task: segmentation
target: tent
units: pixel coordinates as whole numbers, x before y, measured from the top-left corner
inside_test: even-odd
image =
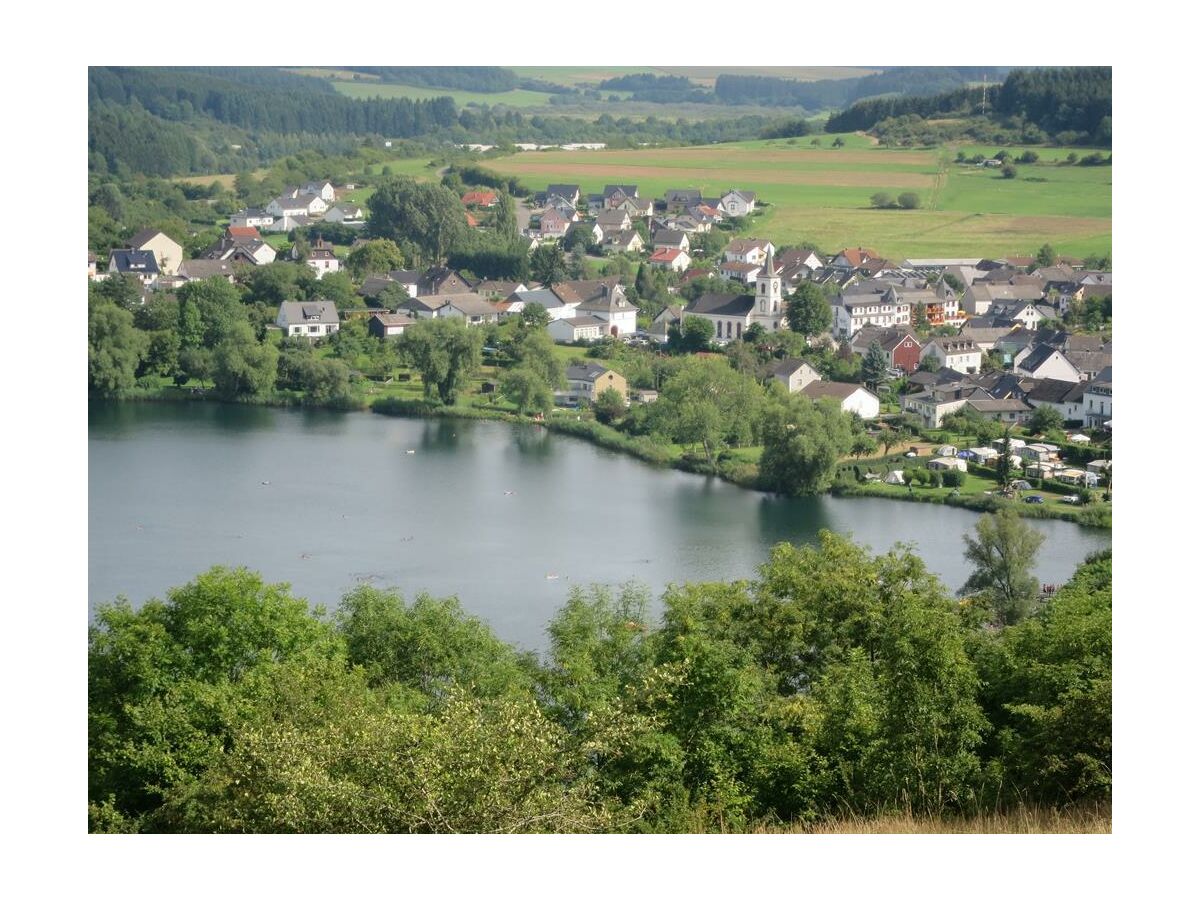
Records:
[[[1078,443],[1083,444],[1090,443],[1090,439],[1087,435],[1081,434],[1074,434],[1069,436],[1069,440],[1074,443]]]
[[[904,473],[900,470],[893,470],[888,472],[883,481],[888,484],[899,485],[905,484]]]
[[[943,457],[952,457],[958,454],[958,449],[951,445],[943,445],[937,449],[936,454]]]

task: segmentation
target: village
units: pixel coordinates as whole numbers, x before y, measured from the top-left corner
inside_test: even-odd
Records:
[[[599,193],[585,194],[577,184],[549,184],[521,206],[521,239],[531,254],[546,246],[573,255],[580,276],[605,260],[621,260],[624,273],[646,267],[665,290],[666,302],[640,303],[628,273],[525,282],[482,279],[444,265],[361,273],[355,284],[362,308],[342,308],[328,299],[282,301],[273,325],[281,337],[326,340],[349,318],[366,318],[369,334],[387,342],[424,319],[458,319],[471,327],[498,325],[517,316],[538,323],[557,345],[580,348],[554,397],[559,408],[590,408],[605,389],[615,389],[627,404],[654,402],[658,385],[631,385],[621,373],[583,355],[591,347],[614,342],[659,353],[729,354],[736,344],[767,344],[775,354],[767,374],[790,393],[833,402],[862,421],[886,452],[895,420],[910,422],[908,460],[924,454],[923,468],[954,488],[971,466],[1004,471],[996,493],[1042,504],[1032,485],[1051,486],[1057,504],[1078,504],[1093,489],[1110,487],[1112,409],[1111,272],[1086,267],[1082,260],[1041,253],[1038,257],[886,259],[868,247],[846,247],[831,255],[740,234],[752,231],[762,201],[753,192],[732,188],[709,198],[693,187],[668,190],[662,197],[643,197],[636,184],[608,185]],[[194,281],[219,278],[235,283],[249,269],[283,263],[304,264],[320,279],[345,270],[346,254],[370,242],[367,209],[344,199],[356,186],[312,180],[232,216],[220,239],[195,259],[185,259],[182,246],[162,232],[148,228],[111,253],[104,271],[89,257],[89,279],[123,275],[139,280],[145,303]],[[829,325],[778,345],[771,338],[792,332],[789,306],[802,294],[827,306],[816,319]],[[501,197],[497,191],[477,187],[461,192],[463,215],[471,228],[485,228]],[[913,488],[912,464],[886,461],[881,471],[856,472],[858,481]],[[319,236],[321,228],[357,229],[365,236],[337,246]],[[829,352],[845,363],[834,374],[806,357],[808,349]],[[963,445],[915,440],[915,430],[933,437],[957,435]],[[970,439],[991,433],[979,421],[1005,431],[988,441]],[[311,240],[281,243],[300,229]]]

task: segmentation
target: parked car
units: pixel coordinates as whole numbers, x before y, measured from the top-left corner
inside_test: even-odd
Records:
[[[1024,502],[1028,504],[1044,504],[1044,498],[1040,495],[1036,495],[1031,495],[1024,498]]]
[[[1076,505],[1080,503],[1080,499],[1078,495],[1069,495],[1062,498],[1062,502],[1066,504]]]

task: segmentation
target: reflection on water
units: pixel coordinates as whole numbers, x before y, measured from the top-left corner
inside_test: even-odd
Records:
[[[92,606],[124,593],[137,605],[217,564],[249,566],[271,581],[290,581],[298,595],[333,608],[344,593],[362,582],[398,588],[409,599],[423,590],[438,596],[457,595],[467,610],[486,619],[501,637],[533,649],[545,646],[544,629],[573,586],[638,580],[657,595],[670,583],[748,578],[778,541],[812,542],[821,528],[847,533],[881,553],[898,541],[914,543],[930,568],[954,589],[967,577],[962,538],[977,518],[965,510],[875,499],[777,498],[690,473],[656,467],[535,426],[231,405],[147,404],[93,405],[89,412],[89,593]],[[1033,524],[1048,535],[1037,570],[1040,581],[1062,582],[1087,553],[1109,545],[1109,534],[1043,519]]]

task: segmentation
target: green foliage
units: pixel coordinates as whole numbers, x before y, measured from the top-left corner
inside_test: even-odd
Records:
[[[765,489],[792,496],[815,493],[827,489],[832,483],[838,459],[850,451],[853,441],[850,416],[842,411],[836,402],[828,399],[815,403],[801,395],[775,396],[768,402],[762,425],[763,452],[760,462],[760,480]]]
[[[913,192],[903,192],[897,196],[897,203],[901,209],[916,209],[920,207],[920,199],[919,195]]]
[[[553,392],[543,375],[526,365],[519,365],[506,371],[501,380],[501,394],[516,405],[521,415],[550,412],[554,402]]]
[[[1045,536],[1023,521],[1013,509],[1005,508],[996,513],[982,515],[976,525],[976,537],[965,536],[966,549],[963,556],[975,567],[959,594],[979,596],[988,604],[996,621],[1011,626],[1027,617],[1038,594],[1038,582],[1030,572]]]
[[[557,243],[546,243],[538,246],[530,256],[530,273],[533,278],[548,287],[554,284],[560,283],[566,279],[567,265],[562,249]]]
[[[405,330],[399,342],[400,352],[410,365],[422,375],[426,397],[432,397],[436,394],[443,404],[452,405],[458,394],[478,370],[481,360],[482,336],[478,329],[470,329],[458,319],[436,318],[421,321]]]
[[[134,327],[134,317],[131,312],[111,302],[91,301],[88,307],[88,385],[91,392],[103,397],[117,397],[134,386],[138,368],[149,347],[147,335]]]
[[[593,411],[598,421],[607,425],[612,425],[626,414],[626,399],[614,388],[610,387],[601,392],[597,397],[593,407]]]
[[[1053,430],[1061,430],[1064,424],[1064,418],[1059,411],[1050,406],[1038,406],[1031,415],[1027,426],[1034,432],[1043,433]]]
[[[346,258],[346,263],[350,271],[356,278],[361,279],[370,274],[382,274],[405,267],[405,259],[403,253],[394,241],[385,239],[379,239],[368,241],[351,251]]]
[[[1110,797],[1112,781],[1112,558],[1109,552],[1090,558],[1075,574],[1035,615],[991,640],[983,640],[976,654],[984,686],[982,702],[997,731],[989,746],[993,776],[1003,794],[1039,802],[1058,803]]]
[[[788,326],[791,330],[806,337],[810,337],[827,332],[832,324],[832,308],[826,296],[817,285],[806,281],[801,284],[786,305],[785,315]]]
[[[891,361],[878,341],[872,341],[862,362],[862,375],[866,383],[876,388],[879,383],[887,379]]]
[[[277,372],[279,351],[275,346],[269,343],[260,343],[255,337],[249,325],[243,322],[236,325],[215,344],[212,356],[212,379],[216,390],[223,398],[232,399],[242,397],[263,397],[269,395],[274,389]]]
[[[528,303],[522,309],[519,315],[519,321],[523,327],[534,329],[543,329],[550,324],[551,319],[548,310],[539,304],[533,303]]]
[[[458,196],[440,185],[426,184],[402,177],[382,183],[367,201],[371,214],[368,228],[372,236],[390,239],[397,244],[413,246],[427,263],[438,264],[444,262],[452,251],[466,240],[469,230],[462,205]]]
[[[895,198],[889,193],[881,191],[872,195],[870,199],[871,206],[878,209],[885,209],[892,208],[896,203]]]
[[[682,360],[674,373],[666,380],[650,412],[653,431],[669,438],[676,443],[702,448],[709,466],[713,466],[715,454],[724,446],[743,446],[751,444],[763,399],[755,380],[732,370],[724,360],[689,357]]]
[[[674,353],[691,353],[709,350],[715,334],[715,327],[711,321],[705,318],[697,316],[688,316],[680,323],[672,323],[668,330],[668,350]]]
[[[1036,258],[1038,266],[1047,267],[1054,266],[1057,261],[1057,254],[1052,246],[1048,243],[1041,245],[1037,253]]]

